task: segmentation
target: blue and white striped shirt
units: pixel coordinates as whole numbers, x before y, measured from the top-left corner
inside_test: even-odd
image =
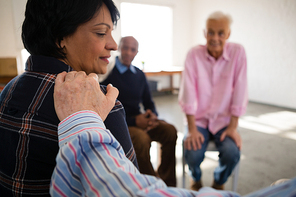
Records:
[[[204,188],[204,191],[197,192],[179,188],[167,187],[165,183],[160,179],[153,176],[140,174],[138,170],[129,159],[127,159],[121,146],[118,141],[114,138],[110,131],[106,129],[102,120],[95,112],[89,111],[81,111],[73,114],[68,117],[59,124],[58,129],[59,146],[60,148],[56,160],[57,164],[51,179],[50,195],[55,196],[121,196],[119,197],[129,196],[198,196],[198,194],[208,194],[205,196],[238,196],[235,192],[217,191],[210,188]]]

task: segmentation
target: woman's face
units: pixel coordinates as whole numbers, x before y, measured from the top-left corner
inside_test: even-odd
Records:
[[[63,38],[60,46],[64,48],[66,55],[66,59],[62,60],[76,71],[84,71],[88,74],[92,73],[103,74],[107,72],[108,59],[110,55],[111,50],[117,50],[117,45],[112,36],[111,33],[113,29],[113,25],[109,10],[108,9],[104,3],[100,9],[91,20],[79,26],[75,32],[71,35]]]

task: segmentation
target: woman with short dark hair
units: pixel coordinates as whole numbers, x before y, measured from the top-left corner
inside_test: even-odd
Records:
[[[25,19],[22,26],[22,39],[25,47],[31,55],[41,55],[53,57],[60,59],[66,58],[64,50],[59,46],[62,39],[74,33],[80,25],[85,23],[92,19],[104,3],[106,5],[110,13],[113,24],[116,25],[119,18],[119,13],[113,2],[110,0],[95,0],[81,1],[77,0],[59,1],[42,1],[28,0],[25,13]]]
[[[25,13],[25,18],[22,28],[22,38],[25,47],[31,54],[26,63],[26,72],[9,82],[0,95],[0,196],[49,196],[49,186],[52,173],[55,166],[55,159],[58,149],[57,127],[60,122],[55,112],[53,98],[53,88],[57,74],[64,71],[68,72],[74,70],[89,73],[103,74],[107,71],[108,59],[112,50],[117,50],[117,45],[113,39],[111,33],[119,18],[119,13],[112,0],[28,0]],[[118,100],[105,121],[106,126],[122,146],[127,157],[137,166],[136,158],[126,124],[123,106]],[[101,86],[102,91],[106,92],[105,87]]]

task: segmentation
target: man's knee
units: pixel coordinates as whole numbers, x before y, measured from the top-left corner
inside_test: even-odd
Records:
[[[231,161],[233,163],[237,163],[240,159],[240,151],[236,149],[234,149],[236,150],[230,153],[232,154],[229,154],[227,159]]]
[[[167,123],[165,123],[164,128],[164,132],[166,133],[165,135],[167,136],[168,140],[172,141],[176,141],[177,139],[177,131],[175,127],[171,124]]]
[[[129,131],[130,133],[131,139],[135,147],[138,143],[140,147],[141,146],[144,146],[148,148],[150,148],[151,144],[151,139],[150,137],[146,132],[139,128],[135,127],[129,127]]]
[[[204,152],[200,150],[195,150],[197,151],[191,150],[186,150],[185,153],[185,158],[187,163],[191,166],[199,166],[201,164],[205,157]]]
[[[240,151],[233,141],[230,138],[229,143],[225,144],[224,145],[220,151],[220,159],[225,163],[237,163],[240,159]]]
[[[172,141],[176,141],[177,139],[177,132],[176,128],[172,125],[169,126],[169,131],[170,131],[168,135],[171,140]]]

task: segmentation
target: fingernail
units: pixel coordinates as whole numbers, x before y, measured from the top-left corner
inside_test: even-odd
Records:
[[[112,87],[114,86],[110,83],[109,85],[113,86]]]
[[[98,80],[98,78],[99,78],[97,74],[95,74],[94,77],[94,79]]]

